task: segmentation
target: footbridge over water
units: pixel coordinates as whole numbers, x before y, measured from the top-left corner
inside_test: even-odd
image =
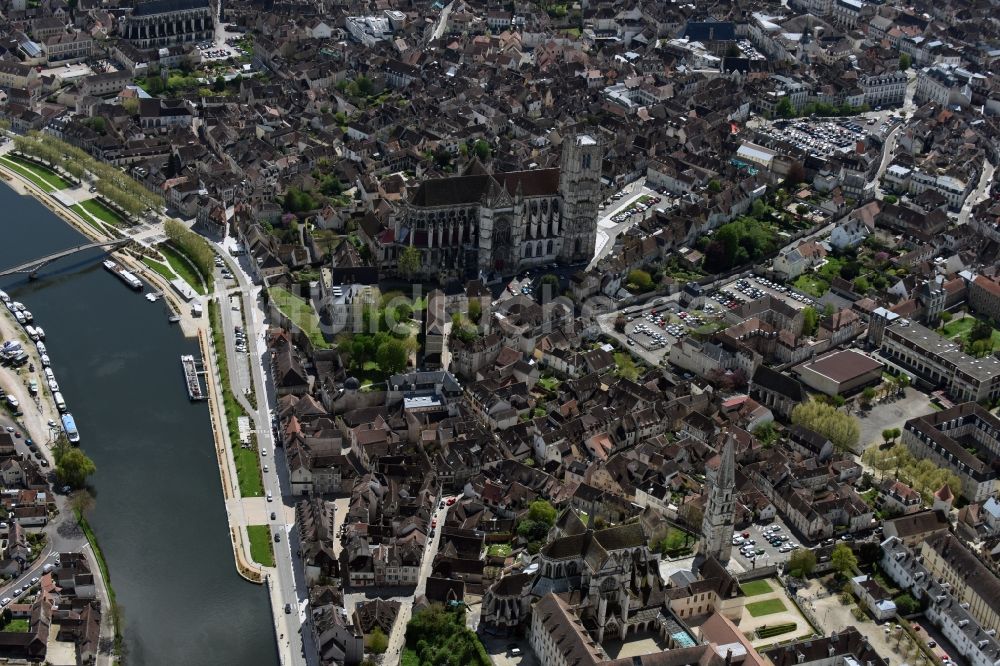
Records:
[[[95,242],[77,246],[55,253],[0,271],[0,277],[21,273],[26,273],[33,278],[41,268],[60,259],[82,252],[96,248],[100,248],[111,251],[121,248],[131,243],[131,239],[120,239],[111,241]]]

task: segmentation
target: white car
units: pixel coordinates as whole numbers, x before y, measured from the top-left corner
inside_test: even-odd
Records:
[[[262,448],[261,451],[261,455],[262,457],[266,457],[268,455],[267,450],[266,448]]]

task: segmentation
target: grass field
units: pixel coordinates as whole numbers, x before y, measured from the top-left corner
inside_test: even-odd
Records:
[[[274,305],[305,332],[308,336],[314,347],[321,349],[329,348],[329,343],[323,338],[320,328],[319,318],[310,303],[281,287],[271,287],[268,292]]]
[[[761,579],[747,582],[742,584],[741,587],[746,596],[756,596],[769,593],[773,591],[773,589],[766,579]]]
[[[828,283],[823,279],[811,274],[802,274],[792,284],[801,291],[817,298],[821,297],[829,288]]]
[[[142,262],[148,267],[163,277],[168,280],[172,280],[177,277],[170,267],[160,262],[154,260],[148,257],[143,257]]]
[[[269,527],[266,525],[251,525],[246,527],[248,537],[250,545],[250,552],[253,560],[264,566],[272,567],[275,563],[273,549]]]
[[[263,487],[260,468],[256,450],[243,448],[238,442],[233,445],[234,456],[241,496],[246,497],[259,497],[263,495]]]
[[[10,619],[0,630],[3,632],[10,632],[25,633],[29,631],[29,620],[25,618],[20,619]]]
[[[973,328],[977,322],[977,318],[970,316],[966,316],[958,319],[955,319],[941,327],[938,331],[945,337],[953,340],[958,338],[958,342],[964,346],[969,343],[969,337]],[[993,329],[990,340],[994,351],[1000,349],[1000,331]]]
[[[53,172],[28,162],[4,156],[0,160],[5,166],[21,175],[47,193],[66,188],[71,186],[71,184]]]
[[[83,209],[93,217],[105,222],[114,226],[122,226],[127,223],[118,214],[96,199],[88,199],[72,207],[76,209]]]
[[[201,276],[187,258],[174,248],[165,244],[161,244],[157,248],[164,256],[173,270],[178,275],[200,294],[205,295],[207,291],[205,284]]]
[[[781,599],[771,599],[752,603],[746,605],[747,610],[753,618],[781,612],[786,610],[786,606]]]

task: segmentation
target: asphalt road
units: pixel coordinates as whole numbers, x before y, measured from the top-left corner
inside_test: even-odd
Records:
[[[282,534],[280,542],[274,543],[275,567],[276,575],[268,577],[272,606],[278,629],[278,642],[283,664],[297,666],[318,664],[318,656],[313,644],[308,622],[308,596],[300,560],[292,552],[298,549],[298,535],[293,524],[286,523],[285,514],[280,505],[285,502],[291,504],[295,501],[282,490],[289,489],[287,477],[282,480],[282,471],[287,469],[283,459],[283,450],[275,447],[271,422],[271,405],[276,404],[273,385],[264,369],[269,362],[269,354],[265,348],[266,317],[263,305],[258,296],[260,290],[253,285],[241,266],[224,248],[217,248],[229,268],[242,295],[245,320],[243,325],[246,335],[250,372],[256,399],[256,410],[250,410],[249,417],[256,433],[261,467],[267,464],[268,472],[262,472],[265,495],[270,492],[273,497],[275,520],[270,521],[272,535]],[[235,340],[233,325],[229,324],[225,331],[227,354],[230,358]],[[284,611],[286,605],[291,608],[290,614]],[[230,305],[224,302],[221,309],[225,309]]]

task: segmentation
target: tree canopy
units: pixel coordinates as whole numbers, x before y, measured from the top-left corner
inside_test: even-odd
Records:
[[[460,607],[446,609],[439,604],[434,604],[413,614],[406,631],[406,647],[415,653],[419,666],[491,666],[491,661],[477,635],[465,626],[464,610]]]
[[[800,578],[806,577],[812,574],[816,566],[816,555],[812,550],[800,548],[792,552],[789,558],[787,567],[790,574]]]
[[[89,476],[96,472],[96,467],[91,459],[80,449],[71,445],[64,438],[60,438],[51,449],[56,463],[55,469],[57,478],[60,484],[70,486],[71,489],[79,489],[84,487]]]
[[[860,427],[857,419],[849,414],[841,412],[831,405],[815,400],[811,400],[795,407],[792,412],[791,417],[793,424],[801,425],[814,431],[829,439],[836,449],[842,451],[850,451],[857,445],[860,434]]]
[[[831,562],[836,570],[843,576],[850,576],[857,568],[857,559],[850,546],[842,542],[836,545],[831,554]]]
[[[881,449],[876,446],[869,446],[862,455],[862,461],[879,471],[883,477],[889,473],[919,492],[926,502],[932,502],[934,493],[946,484],[956,497],[962,493],[962,484],[960,478],[949,469],[938,466],[928,458],[917,459],[904,443],[898,443],[887,449]]]

